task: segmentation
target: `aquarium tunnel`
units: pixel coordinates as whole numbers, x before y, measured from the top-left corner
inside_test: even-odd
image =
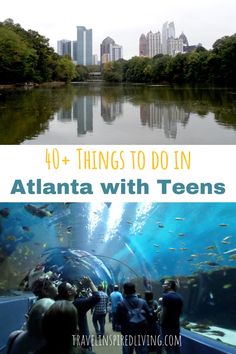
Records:
[[[104,281],[108,288],[116,283],[121,285],[126,281],[134,281],[141,296],[145,290],[152,290],[157,300],[162,294],[162,284],[165,278],[174,278],[178,285],[178,292],[183,296],[184,306],[181,321],[183,344],[182,353],[236,353],[236,282],[236,203],[95,203],[0,203],[0,353],[4,353],[7,337],[12,330],[19,329],[24,321],[24,315],[35,299],[32,293],[24,287],[24,279],[40,265],[44,273],[54,272],[63,280],[75,282],[85,275],[90,276],[96,285]]]

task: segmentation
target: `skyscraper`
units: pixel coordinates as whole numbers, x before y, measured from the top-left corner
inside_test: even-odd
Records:
[[[142,56],[146,56],[151,58],[155,56],[156,55],[161,53],[161,41],[160,32],[153,33],[152,31],[149,31],[146,36],[143,33],[140,37],[139,42],[139,55]]]
[[[168,22],[166,22],[163,24],[162,31],[162,52],[163,54],[167,54],[167,42],[169,37],[169,33]]]
[[[147,56],[151,58],[155,56],[156,55],[161,53],[161,41],[160,32],[154,33],[153,34],[151,30],[147,35]]]
[[[102,42],[100,46],[101,65],[102,64],[106,63],[108,61],[116,61],[122,58],[123,57],[123,53],[122,46],[116,44],[114,40],[112,38],[108,37],[106,37]]]
[[[168,54],[172,56],[173,56],[178,53],[182,53],[183,51],[183,38],[179,37],[180,38],[176,38],[175,33],[175,27],[174,22],[170,22],[169,25],[167,21],[163,24],[162,33],[162,53],[164,54]]]
[[[139,41],[139,56],[147,56],[147,40],[145,34],[141,34]]]
[[[168,28],[168,38],[175,38],[175,27],[174,22],[170,22]]]
[[[87,29],[83,26],[77,26],[77,63],[85,66],[92,65],[92,29]]]
[[[69,40],[64,39],[62,40],[57,41],[57,52],[58,54],[64,56],[62,55],[67,55],[71,57],[72,59],[72,42]]]

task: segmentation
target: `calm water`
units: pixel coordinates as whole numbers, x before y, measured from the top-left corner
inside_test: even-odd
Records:
[[[236,90],[214,89],[203,89],[177,88],[136,85],[103,85],[97,83],[93,84],[77,84],[64,88],[0,91],[0,144],[236,144]]]

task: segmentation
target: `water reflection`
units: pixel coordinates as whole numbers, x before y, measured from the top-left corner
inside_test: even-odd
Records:
[[[55,115],[55,118],[60,122],[69,122],[76,121],[77,123],[77,135],[83,135],[87,133],[88,132],[93,132],[93,97],[91,96],[85,96],[83,97],[76,97],[73,101],[71,107],[68,109],[61,108]]]
[[[155,103],[140,105],[140,117],[142,125],[148,125],[148,127],[162,129],[166,137],[169,138],[175,139],[177,135],[177,124],[180,123],[183,125],[187,124],[190,116],[190,112],[186,112],[182,107],[178,108],[175,104],[171,105],[164,104],[162,102],[154,104]]]
[[[117,85],[85,84],[52,89],[46,88],[27,91],[16,90],[4,91],[0,92],[0,144],[52,144],[56,143],[69,144],[169,144],[236,144],[236,96],[232,90],[184,88],[179,88],[137,85]]]

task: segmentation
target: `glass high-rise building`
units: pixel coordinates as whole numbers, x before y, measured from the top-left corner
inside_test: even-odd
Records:
[[[93,61],[92,54],[93,56],[92,47],[92,29],[87,29],[83,26],[77,26],[77,54],[76,52],[77,59],[76,57],[77,64],[83,65],[85,66],[92,65]]]
[[[62,40],[57,41],[57,52],[58,54],[64,56],[62,55],[67,55],[71,57],[72,59],[72,42],[69,40],[64,39]]]
[[[101,64],[103,64],[109,61],[116,61],[122,58],[123,58],[123,50],[122,46],[116,44],[114,40],[112,38],[108,37],[106,37],[102,42],[100,46],[100,52],[101,60]]]

